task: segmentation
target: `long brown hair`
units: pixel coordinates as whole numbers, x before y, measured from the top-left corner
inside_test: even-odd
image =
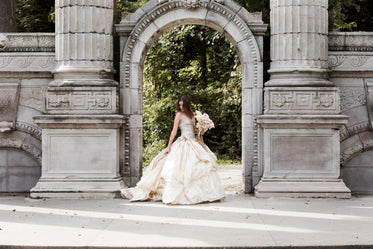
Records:
[[[191,104],[191,100],[190,100],[189,96],[185,95],[183,95],[179,97],[177,103],[176,102],[176,107],[177,111],[181,111],[181,108],[179,106],[179,102],[182,101],[183,101],[183,107],[184,111],[189,118],[193,118],[194,116],[194,114],[192,110]]]

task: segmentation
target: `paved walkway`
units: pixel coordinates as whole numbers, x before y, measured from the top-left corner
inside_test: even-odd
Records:
[[[32,199],[23,196],[11,197],[0,197],[0,244],[0,248],[20,248],[24,246],[41,246],[45,248],[66,246],[71,247],[120,247],[124,248],[141,247],[241,247],[249,248],[258,247],[276,248],[282,246],[289,247],[305,246],[344,245],[371,245],[372,247],[354,247],[350,246],[342,248],[373,248],[373,196],[363,196],[346,199],[261,199],[248,195],[231,193],[227,194],[225,201],[187,206],[171,206],[156,202],[142,202],[132,203],[122,199],[108,199],[104,200],[86,199],[73,200],[69,199]],[[14,245],[9,247],[3,245]]]
[[[219,166],[219,173],[226,190],[227,197],[222,201],[188,206],[182,205],[175,206],[165,205],[159,202],[142,202],[132,203],[122,199],[108,199],[104,200],[86,199],[32,199],[26,196],[0,196],[0,249],[39,248],[106,248],[110,247],[123,248],[166,247],[172,248],[181,247],[203,247],[270,248],[295,248],[305,246],[309,248],[322,248],[319,246],[333,246],[330,248],[373,248],[373,196],[356,196],[350,199],[260,199],[250,195],[243,195],[240,187],[241,175],[241,165]]]

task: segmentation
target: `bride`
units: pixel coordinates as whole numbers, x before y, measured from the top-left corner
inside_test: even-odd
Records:
[[[121,194],[123,198],[131,199],[129,201],[160,200],[167,204],[194,204],[204,202],[210,202],[218,200],[224,197],[224,189],[221,183],[217,170],[216,156],[211,151],[202,141],[196,140],[195,135],[195,118],[191,106],[190,98],[186,95],[182,95],[177,102],[177,112],[167,148],[157,155],[146,169],[141,179],[134,188],[121,189]],[[181,136],[173,143],[179,126],[181,130]]]

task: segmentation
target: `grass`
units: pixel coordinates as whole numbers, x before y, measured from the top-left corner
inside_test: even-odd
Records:
[[[219,159],[218,157],[217,164],[222,165],[241,165],[242,163],[242,162],[238,160],[224,159]]]

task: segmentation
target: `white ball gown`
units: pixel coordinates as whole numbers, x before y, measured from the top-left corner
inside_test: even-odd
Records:
[[[145,171],[141,179],[134,188],[127,188],[121,190],[122,197],[135,201],[153,200],[162,201],[166,204],[194,204],[204,202],[211,202],[224,198],[224,188],[217,172],[217,168],[216,157],[206,145],[197,141],[195,137],[193,125],[194,121],[186,117],[180,121],[179,126],[181,130],[181,136],[171,145],[171,151],[166,155],[163,150],[155,157]]]

